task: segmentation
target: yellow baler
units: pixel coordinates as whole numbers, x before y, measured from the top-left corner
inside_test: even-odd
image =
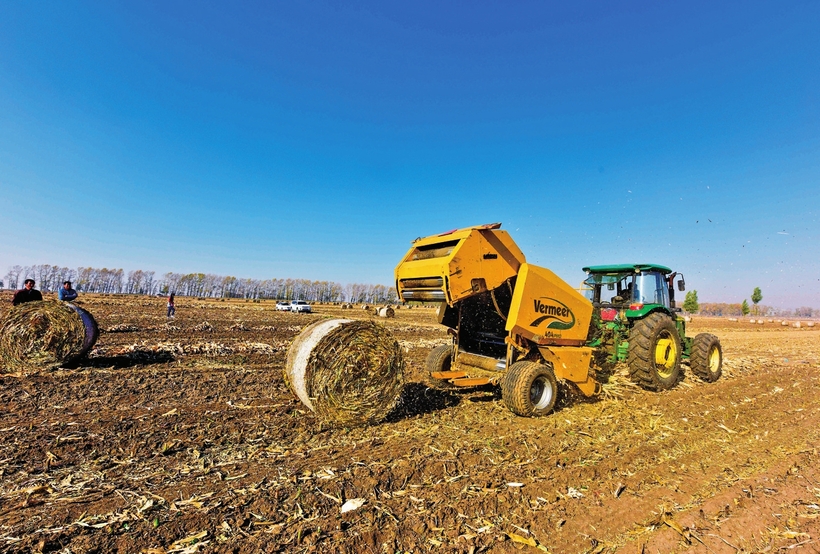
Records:
[[[436,348],[428,355],[427,364],[431,383],[437,386],[475,386],[500,383],[505,404],[516,414],[528,416],[545,414],[552,410],[557,396],[557,378],[573,383],[588,397],[600,389],[592,364],[592,349],[586,346],[593,309],[591,302],[550,270],[526,263],[525,257],[506,231],[500,229],[499,223],[456,230],[416,240],[395,271],[397,292],[403,301],[440,302],[438,321],[449,328],[454,343]]]

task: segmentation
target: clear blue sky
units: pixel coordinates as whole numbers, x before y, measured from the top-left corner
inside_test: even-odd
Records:
[[[220,274],[260,278],[282,277],[391,284],[393,269],[413,238],[475,224],[502,221],[532,263],[548,267],[574,284],[583,279],[583,265],[654,261],[681,270],[702,301],[739,302],[760,285],[764,304],[783,307],[820,305],[820,2],[462,2],[162,2],[4,2],[0,8],[0,275],[11,265],[35,263]]]

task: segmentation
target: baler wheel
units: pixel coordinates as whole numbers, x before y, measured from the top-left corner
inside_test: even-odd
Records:
[[[453,346],[449,343],[435,348],[428,354],[425,365],[426,369],[426,377],[427,385],[435,389],[444,390],[456,388],[449,380],[438,379],[432,376],[433,373],[450,372],[453,352]]]
[[[512,365],[508,370],[502,383],[502,397],[507,407],[517,415],[525,417],[544,416],[554,409],[558,394],[558,384],[551,365],[528,361],[520,361]]]
[[[669,389],[675,386],[681,377],[681,344],[677,329],[672,319],[667,315],[656,312],[636,322],[630,334],[628,352],[628,362],[630,377],[635,383],[647,389],[656,391]]]
[[[702,380],[711,383],[716,381],[720,378],[722,371],[722,349],[718,337],[712,334],[706,333],[699,333],[694,339],[690,356],[690,366],[693,372]]]

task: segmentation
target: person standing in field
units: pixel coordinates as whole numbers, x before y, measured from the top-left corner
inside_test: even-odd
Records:
[[[23,303],[34,301],[43,301],[42,295],[39,290],[34,289],[35,281],[29,278],[24,280],[24,288],[17,291],[12,300],[12,304],[16,306]]]
[[[71,287],[71,281],[65,281],[62,288],[60,288],[58,292],[58,296],[59,300],[63,301],[70,302],[74,300],[78,297],[78,293]]]
[[[169,318],[174,316],[175,312],[175,293],[170,293],[167,304],[167,317]]]

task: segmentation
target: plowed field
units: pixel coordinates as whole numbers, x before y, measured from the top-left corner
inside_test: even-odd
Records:
[[[711,332],[721,337],[725,358],[723,377],[714,385],[701,382],[689,372],[675,389],[661,393],[646,392],[616,378],[604,396],[591,401],[565,394],[555,414],[528,420],[511,415],[494,389],[453,394],[426,388],[421,371],[427,351],[448,339],[430,309],[398,309],[395,319],[382,320],[408,350],[407,382],[399,409],[379,426],[346,429],[324,426],[289,392],[282,377],[288,344],[305,325],[325,316],[371,318],[365,310],[316,305],[314,315],[274,312],[274,303],[177,298],[177,317],[166,322],[163,298],[88,296],[80,304],[94,314],[102,330],[97,346],[78,367],[28,375],[0,375],[0,551],[85,553],[286,552],[653,552],[820,552],[820,330],[695,317],[690,333]],[[0,296],[4,311],[11,296]]]

